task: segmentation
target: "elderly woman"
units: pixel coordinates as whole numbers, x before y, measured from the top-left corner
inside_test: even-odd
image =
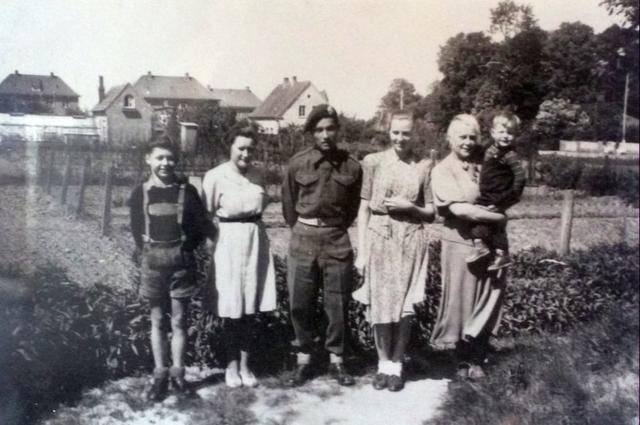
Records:
[[[469,264],[464,260],[473,251],[470,230],[474,223],[502,223],[505,219],[504,215],[473,204],[479,194],[478,182],[479,164],[477,152],[479,143],[480,131],[477,120],[472,115],[462,114],[453,118],[447,132],[447,139],[452,152],[433,169],[431,181],[434,203],[438,213],[445,218],[445,227],[443,231],[441,260],[443,290],[437,318],[431,338],[433,346],[443,348],[455,348],[458,359],[458,375],[464,378],[477,379],[485,376],[481,366],[484,361],[490,335],[497,329],[500,319],[500,310],[504,294],[505,276],[503,272],[486,270],[490,263],[485,261]]]
[[[358,271],[364,278],[364,285],[353,294],[355,300],[367,305],[369,322],[373,325],[375,343],[379,359],[378,370],[373,382],[374,388],[398,391],[403,388],[402,363],[410,334],[410,318],[415,314],[413,305],[424,301],[425,287],[427,276],[427,254],[428,236],[423,223],[434,219],[434,211],[430,202],[429,181],[432,164],[430,160],[421,159],[413,152],[413,119],[407,115],[396,115],[391,118],[389,133],[391,146],[388,150],[366,156],[362,162],[363,180],[358,218],[358,256],[355,264]]]
[[[227,345],[227,367],[225,373],[225,381],[228,387],[249,386],[257,386],[257,381],[249,366],[251,324],[253,315],[259,312],[271,311],[276,308],[276,295],[274,266],[265,229],[261,217],[267,202],[266,194],[261,186],[255,183],[257,176],[251,169],[257,141],[257,134],[250,128],[240,128],[231,133],[230,160],[208,171],[205,175],[202,186],[205,204],[219,230],[213,249],[213,272],[209,279],[214,279],[213,306],[218,316],[224,318],[224,332]]]

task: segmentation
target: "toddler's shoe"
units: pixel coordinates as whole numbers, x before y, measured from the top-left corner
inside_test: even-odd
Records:
[[[162,368],[158,369],[155,369],[153,375],[153,379],[151,387],[147,390],[146,395],[146,400],[153,402],[159,402],[163,400],[167,395],[168,391],[169,377],[169,372],[167,368]]]
[[[474,242],[474,247],[470,255],[465,259],[467,263],[473,263],[491,254],[491,251],[484,242]]]
[[[510,256],[507,254],[503,254],[505,255],[496,255],[494,262],[487,268],[487,270],[492,271],[500,270],[501,269],[509,266],[512,264]]]

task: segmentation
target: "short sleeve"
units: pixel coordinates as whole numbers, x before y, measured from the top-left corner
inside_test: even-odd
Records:
[[[217,174],[214,169],[207,172],[204,177],[202,184],[202,191],[201,196],[204,202],[206,208],[210,213],[214,213],[217,208],[216,202],[217,194]]]
[[[371,200],[373,189],[373,178],[377,162],[372,154],[365,156],[361,163],[362,173],[362,184],[360,194],[361,199]]]
[[[436,165],[431,173],[431,188],[434,204],[437,209],[439,215],[447,215],[449,212],[448,208],[452,203],[461,202],[467,202],[465,194],[455,176],[445,162],[441,162],[440,164]]]

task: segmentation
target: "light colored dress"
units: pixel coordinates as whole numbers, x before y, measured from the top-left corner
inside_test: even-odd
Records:
[[[362,160],[363,178],[361,198],[369,201],[370,217],[367,229],[367,242],[369,250],[369,258],[365,268],[364,285],[352,294],[354,299],[368,306],[368,318],[371,324],[396,323],[403,317],[415,314],[414,305],[424,301],[428,262],[428,233],[423,222],[412,217],[389,214],[383,202],[386,197],[401,197],[421,206],[431,200],[429,180],[432,164],[430,160],[414,158],[406,162],[401,160],[392,148],[385,151],[368,155]]]
[[[209,279],[214,279],[212,302],[214,310],[219,317],[236,318],[262,311],[273,311],[276,307],[276,293],[274,265],[265,228],[261,220],[245,222],[219,222],[219,229],[213,252],[213,272]],[[231,219],[238,219],[261,215],[266,205],[266,196],[262,187],[252,182],[232,168],[228,161],[208,171],[203,180],[202,189],[206,207],[216,217]]]
[[[473,203],[479,195],[477,180],[478,164],[462,162],[452,153],[433,168],[431,180],[434,203],[438,213],[445,217],[445,227],[443,231],[441,259],[442,269],[442,295],[436,322],[430,339],[435,348],[454,348],[456,342],[466,336],[485,341],[497,330],[500,321],[501,307],[504,295],[505,273],[491,272],[486,270],[488,263],[467,264],[465,259],[473,249],[469,233],[473,223],[459,218],[450,213],[449,206],[453,203]]]

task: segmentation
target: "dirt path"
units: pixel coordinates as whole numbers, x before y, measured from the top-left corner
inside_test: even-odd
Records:
[[[419,425],[435,415],[447,389],[448,379],[425,379],[408,382],[403,392],[375,391],[370,384],[371,376],[359,377],[356,386],[348,388],[341,387],[326,377],[319,377],[297,389],[286,389],[275,384],[272,378],[256,389],[241,388],[229,390],[222,382],[222,371],[207,370],[201,371],[195,368],[188,368],[187,379],[193,382],[201,382],[197,400],[185,403],[171,396],[163,402],[152,405],[142,402],[141,397],[145,384],[146,378],[126,378],[86,392],[76,407],[60,407],[44,424],[49,425],[66,425],[70,423],[81,425],[218,425],[262,424],[275,425],[321,425],[337,424],[352,425]]]

